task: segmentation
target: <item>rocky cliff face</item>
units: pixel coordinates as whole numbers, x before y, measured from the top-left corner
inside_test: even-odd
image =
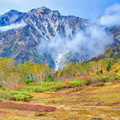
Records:
[[[15,10],[12,10],[8,12],[1,16],[0,17],[0,57],[7,57],[17,61],[17,63],[23,63],[26,61],[34,62],[39,63],[43,63],[48,65],[51,67],[55,68],[56,70],[63,67],[65,64],[71,61],[76,61],[74,62],[83,61],[90,58],[89,57],[88,53],[87,55],[85,50],[83,51],[85,52],[80,55],[77,54],[77,53],[70,51],[66,49],[59,48],[53,41],[52,46],[56,46],[57,49],[49,48],[52,45],[48,43],[53,40],[57,41],[60,38],[64,40],[64,42],[68,41],[72,41],[73,38],[77,31],[82,31],[86,29],[89,25],[89,21],[86,19],[81,18],[73,16],[63,16],[57,11],[51,10],[45,7],[40,7],[42,8],[33,9],[27,13],[23,13]],[[119,30],[120,30],[119,26],[114,28],[109,28],[109,30],[114,36],[114,44],[117,45],[120,43],[120,35]],[[62,46],[62,42],[58,43]],[[87,49],[85,48],[80,48],[83,49]]]
[[[0,26],[4,26],[9,25],[12,23],[15,23],[17,19],[21,17],[21,18],[26,14],[21,12],[20,12],[16,10],[12,10],[8,12],[1,16],[0,17]]]
[[[27,13],[23,13],[15,10],[12,10],[8,12],[1,16],[0,17],[0,28],[6,28],[3,32],[1,29],[0,36],[0,56],[3,57],[7,57],[13,59],[17,61],[17,63],[23,63],[26,61],[41,63],[44,63],[50,66],[54,67],[57,65],[57,68],[61,66],[63,66],[66,62],[67,57],[64,57],[64,62],[62,62],[63,58],[59,58],[59,55],[56,55],[56,58],[53,58],[49,52],[47,54],[47,51],[42,54],[39,54],[44,50],[38,49],[41,51],[38,51],[37,46],[39,45],[39,48],[42,48],[42,44],[40,44],[43,41],[48,41],[55,36],[57,36],[71,40],[77,30],[79,30],[83,29],[87,26],[88,20],[80,18],[73,16],[63,16],[57,11],[51,10],[45,7],[42,7],[37,9],[33,9]],[[63,55],[69,57],[67,61],[75,60],[74,59],[74,53],[68,53],[67,51],[67,55]],[[62,64],[60,66],[57,64]],[[18,26],[17,28],[14,26]],[[23,24],[24,22],[24,25],[20,25]]]

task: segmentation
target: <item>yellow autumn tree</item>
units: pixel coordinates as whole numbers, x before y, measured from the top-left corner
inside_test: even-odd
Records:
[[[12,84],[17,84],[18,77],[18,73],[17,75],[15,67],[14,65],[15,61],[8,58],[4,58],[0,57],[0,79],[2,82],[4,86],[10,86]]]
[[[37,82],[42,82],[46,80],[47,80],[47,78],[50,72],[51,74],[52,70],[52,69],[46,65],[45,64],[41,64],[41,65],[37,63],[33,65],[32,69],[32,73],[34,77],[35,77]]]

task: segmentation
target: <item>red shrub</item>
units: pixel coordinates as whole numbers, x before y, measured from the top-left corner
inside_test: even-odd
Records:
[[[90,80],[90,75],[89,77],[88,75],[81,78],[82,79],[87,81]]]
[[[8,113],[4,111],[0,111],[0,114],[5,114]]]
[[[7,102],[2,102],[1,104],[0,102],[0,107],[3,108],[17,109],[20,110],[32,111],[36,111],[41,112],[42,111],[47,112],[54,111],[57,109],[54,107],[50,106],[38,105],[24,104],[17,103]]]
[[[103,75],[110,76],[116,76],[118,74],[113,72],[112,72],[108,72]]]

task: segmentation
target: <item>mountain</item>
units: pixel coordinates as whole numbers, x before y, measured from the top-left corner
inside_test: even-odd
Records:
[[[26,14],[21,12],[20,12],[16,10],[12,10],[8,12],[1,16],[0,17],[0,26],[4,26],[9,25],[12,23],[15,23],[17,19],[21,17],[21,18]]]
[[[38,63],[42,63],[46,64],[51,67],[52,67],[56,70],[63,67],[63,66],[71,61],[78,62],[87,60],[104,53],[102,42],[104,44],[109,40],[105,41],[101,39],[108,39],[106,38],[105,38],[104,34],[100,35],[101,32],[96,33],[95,30],[100,31],[102,31],[98,29],[100,28],[94,29],[94,27],[90,25],[90,21],[87,19],[85,19],[73,16],[62,16],[58,11],[54,10],[50,10],[50,9],[43,6],[43,7],[35,9],[33,9],[26,13],[20,12],[16,10],[12,10],[0,16],[0,57],[7,57],[17,61],[17,63],[23,63],[26,61]],[[107,33],[112,33],[114,41],[107,49],[109,49],[113,48],[113,49],[120,44],[120,26],[116,26],[112,27],[106,28]],[[78,48],[74,48],[79,45],[79,43],[74,46],[73,39],[79,30],[80,31],[87,31],[85,30],[89,28],[89,33],[88,31],[84,34],[83,35],[85,36],[79,36],[78,40],[74,42],[78,41],[80,37],[83,37],[86,42],[81,42],[80,40],[81,48],[77,51],[81,51],[82,52],[78,53],[74,51],[66,49],[63,49],[66,47],[66,43],[69,44],[68,48],[72,46],[72,48],[76,49]],[[95,34],[91,34],[91,32],[95,32]],[[99,38],[97,42],[95,38]],[[88,45],[92,43],[92,46]],[[100,48],[97,51],[96,48]],[[96,44],[98,47],[95,48]],[[95,43],[92,41],[96,41]],[[90,37],[93,36],[93,38]],[[101,44],[101,46],[98,45]],[[90,28],[93,27],[92,29]],[[91,48],[93,47],[94,49]],[[102,55],[105,56],[107,55]],[[102,57],[97,57],[100,58]]]
[[[63,38],[71,40],[77,30],[81,30],[85,28],[88,24],[88,20],[86,19],[81,18],[73,16],[62,16],[58,11],[52,10],[49,9],[45,7],[40,7],[42,8],[33,9],[27,13],[23,13],[15,10],[12,10],[8,12],[1,16],[0,16],[0,30],[1,30],[0,35],[0,57],[7,57],[17,61],[17,63],[23,63],[26,61],[34,62],[39,63],[44,63],[52,67],[58,66],[58,63],[62,65],[59,66],[63,66],[66,63],[72,60],[74,60],[76,54],[75,53],[67,52],[62,59],[58,59],[61,57],[58,57],[64,53],[60,53],[60,55],[55,55],[57,56],[53,58],[49,52],[50,51],[44,51],[47,49],[40,49],[43,47],[41,43],[44,41],[48,41],[54,37],[54,36],[58,36],[61,38]],[[38,52],[37,48],[39,44],[39,50]],[[3,32],[1,29],[6,28]],[[16,28],[14,27],[19,26]]]
[[[120,26],[113,26],[115,27],[108,28],[107,32],[108,31],[110,31],[112,33],[114,42],[110,45],[107,47],[106,48],[104,54],[97,56],[91,59],[91,61],[97,61],[101,59],[110,58],[114,58],[114,60],[120,59]]]

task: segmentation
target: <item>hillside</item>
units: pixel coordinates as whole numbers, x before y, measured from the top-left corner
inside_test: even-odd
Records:
[[[22,94],[26,94],[31,93],[32,97],[29,102],[19,102],[11,100],[11,101],[7,100],[4,102],[0,102],[0,119],[5,120],[14,120],[18,119],[18,120],[22,119],[27,120],[36,120],[40,119],[47,120],[87,120],[119,120],[120,118],[120,109],[119,111],[120,105],[119,97],[120,95],[119,89],[120,87],[120,81],[116,82],[118,83],[112,82],[110,82],[102,84],[96,84],[88,86],[82,86],[74,88],[63,88],[61,89],[57,92],[42,92],[38,91],[34,92],[26,91],[36,87],[35,86],[35,85],[30,86],[23,90],[18,90],[18,92],[11,92],[14,96],[14,93],[17,95]],[[0,93],[3,97],[8,96],[8,91],[4,91],[0,88]],[[40,86],[38,87],[42,87],[45,86],[45,83]],[[22,89],[25,88],[24,86]]]
[[[0,16],[0,57],[6,57],[11,58],[11,59],[16,61],[17,65],[19,63],[25,63],[25,61],[33,62],[36,63],[45,64],[57,70],[64,67],[66,64],[71,62],[72,61],[76,63],[80,61],[84,61],[89,60],[92,58],[100,55],[103,54],[103,55],[95,59],[103,58],[108,57],[113,57],[114,52],[116,54],[115,46],[119,47],[120,41],[119,42],[120,36],[120,27],[118,26],[108,27],[104,27],[96,25],[98,21],[93,25],[90,22],[90,20],[77,17],[73,16],[65,16],[61,15],[58,11],[54,10],[49,10],[51,9],[44,7],[40,7],[42,8],[33,9],[26,13],[24,13],[14,10],[12,10]],[[104,49],[107,47],[106,51],[107,53],[104,54]],[[94,35],[94,31],[95,33],[97,35]],[[108,55],[108,52],[110,54],[112,55]],[[115,49],[112,51],[110,50]],[[120,55],[115,55],[118,56]],[[101,57],[104,56],[106,57]]]
[[[105,49],[105,53],[99,56],[92,58],[91,61],[92,61],[96,60],[94,61],[107,58],[114,58],[116,60],[120,59],[120,26],[116,27],[113,27],[108,30],[113,34],[114,42],[109,46]]]
[[[5,0],[0,3],[1,8],[0,15],[0,120],[120,120],[120,2],[110,1],[106,2],[100,1],[69,1],[53,0],[49,1],[17,0]],[[51,7],[52,9],[47,8],[44,5]],[[76,17],[78,16],[84,16],[82,17]],[[55,8],[59,10],[54,10]],[[69,15],[70,13],[74,15]]]
[[[52,10],[49,9],[45,7],[40,7],[42,8],[33,9],[27,13],[23,13],[15,10],[12,10],[8,12],[1,16],[0,17],[0,27],[3,31],[0,32],[0,57],[7,57],[17,61],[17,63],[23,63],[27,61],[38,63],[43,63],[55,68],[57,57],[56,53],[55,52],[55,56],[52,56],[50,51],[46,49],[47,46],[44,47],[42,43],[46,42],[46,43],[55,36],[58,36],[62,38],[68,39],[72,39],[72,38],[76,32],[76,30],[80,30],[85,28],[89,20],[73,16],[62,16],[58,11]],[[71,61],[73,57],[74,59],[74,54],[70,52],[67,56],[69,60],[67,61]],[[19,26],[16,29],[15,26]],[[65,63],[60,63],[62,64],[61,66]]]

